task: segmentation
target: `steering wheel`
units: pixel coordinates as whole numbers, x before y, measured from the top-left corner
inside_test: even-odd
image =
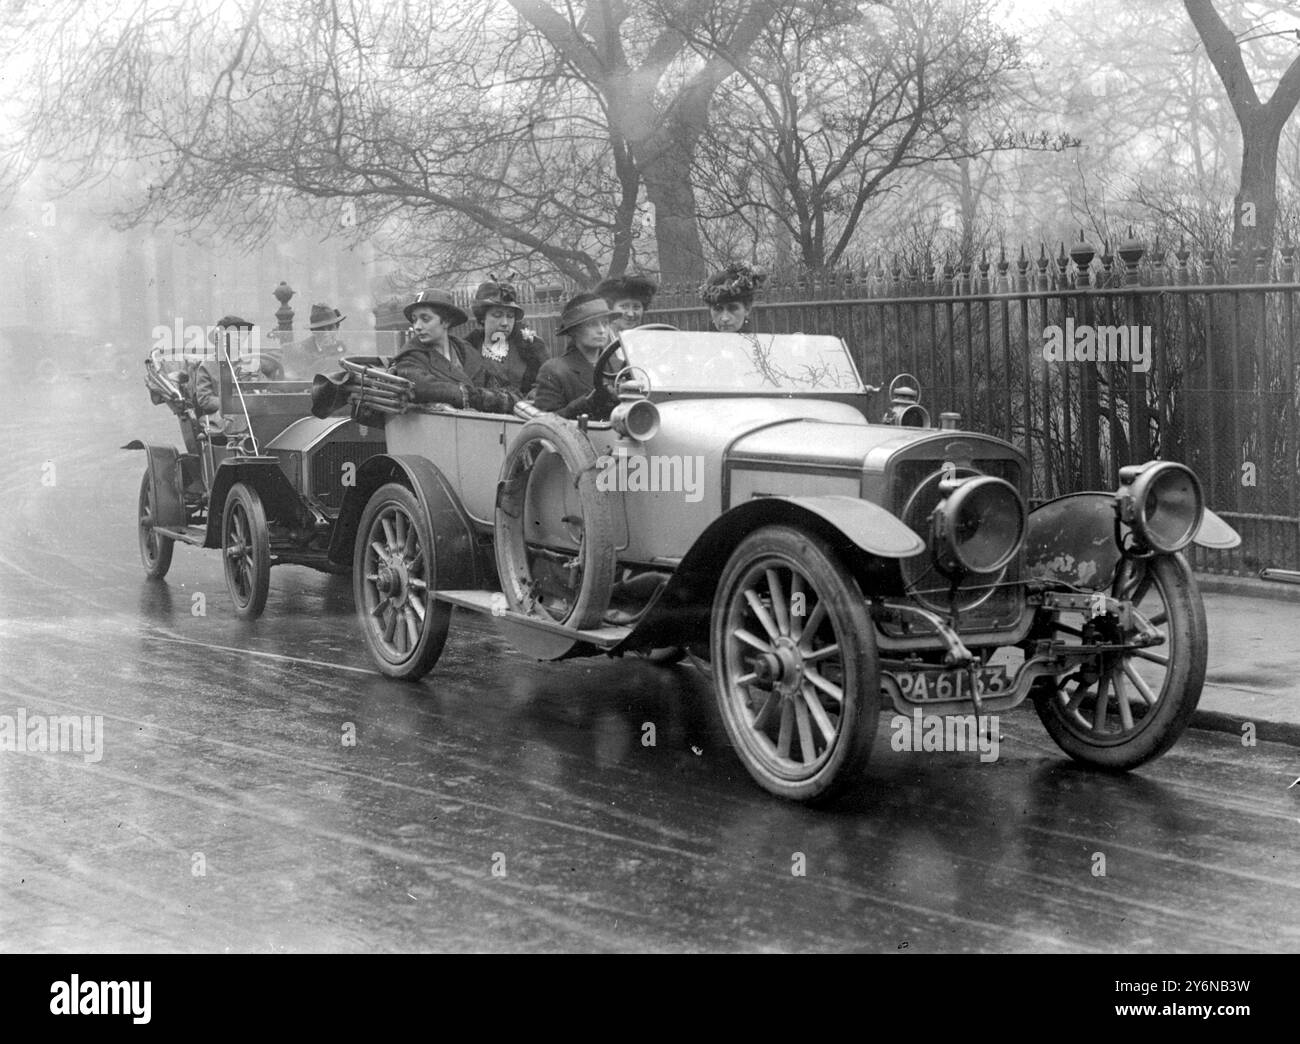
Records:
[[[596,360],[593,377],[593,390],[598,390],[603,382],[610,382],[614,384],[616,392],[618,379],[626,370],[636,370],[645,376],[645,371],[638,367],[626,366],[617,371],[606,370],[605,367],[614,353],[621,348],[621,339],[617,334]],[[679,329],[671,324],[657,323],[651,323],[632,328],[636,330],[666,330],[675,331]],[[649,383],[646,374],[647,388]]]
[[[622,368],[617,371],[605,370],[606,365],[614,354],[622,347],[620,337],[616,335],[601,353],[594,364],[593,381],[593,391],[598,391],[604,383],[617,381],[618,374],[622,372]]]

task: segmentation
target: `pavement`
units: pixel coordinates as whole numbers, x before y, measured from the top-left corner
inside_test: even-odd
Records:
[[[1210,646],[1206,683],[1191,727],[1246,735],[1245,725],[1253,725],[1256,739],[1300,745],[1300,585],[1225,576],[1197,574],[1205,608]]]

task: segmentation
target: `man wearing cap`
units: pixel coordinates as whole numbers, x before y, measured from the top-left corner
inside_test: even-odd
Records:
[[[212,361],[201,363],[197,361],[187,367],[197,410],[200,416],[219,414],[221,408],[219,368],[224,368],[229,379],[264,378],[274,380],[284,379],[283,369],[277,361],[265,353],[252,350],[257,340],[253,335],[254,326],[252,322],[234,315],[227,315],[218,320],[208,338],[214,349]],[[229,417],[224,424],[226,431],[233,432],[246,428],[242,418],[237,421]],[[231,363],[257,367],[250,373],[242,367],[238,373],[231,370]]]
[[[446,290],[431,289],[424,291],[404,309],[404,315],[411,325],[413,338],[394,361],[392,371],[414,383],[414,401],[418,403],[441,403],[460,408],[497,413],[509,412],[520,396],[505,389],[487,387],[475,382],[464,367],[468,349],[464,342],[450,334],[451,328],[464,324],[468,317]]]
[[[657,282],[644,275],[638,274],[627,274],[608,278],[596,286],[595,292],[603,297],[611,309],[620,314],[612,320],[611,325],[615,333],[641,325],[658,288]]]
[[[549,352],[544,342],[524,322],[524,310],[518,303],[516,290],[511,283],[497,280],[493,277],[478,286],[471,310],[480,327],[469,334],[466,340],[469,350],[465,358],[465,370],[476,384],[510,388],[526,396],[535,384],[538,371],[549,358]]]
[[[303,340],[284,345],[283,360],[285,372],[290,379],[309,380],[315,374],[331,368],[336,365],[345,352],[345,345],[338,333],[341,324],[347,317],[338,310],[322,302],[311,306],[309,324],[309,335]]]
[[[556,333],[569,337],[570,346],[563,356],[549,360],[540,368],[533,397],[534,406],[545,412],[553,412],[562,417],[573,418],[586,414],[597,419],[606,419],[618,399],[604,383],[593,389],[595,361],[613,339],[609,319],[620,314],[609,307],[604,298],[595,293],[581,293],[570,299],[564,307]]]

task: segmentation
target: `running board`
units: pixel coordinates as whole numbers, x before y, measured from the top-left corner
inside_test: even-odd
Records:
[[[204,542],[204,533],[201,529],[196,534],[194,529],[181,530],[158,525],[152,527],[152,533],[193,546],[202,546]]]
[[[633,628],[625,625],[583,630],[567,627],[555,621],[525,614],[509,609],[504,603],[504,595],[494,591],[472,589],[468,590],[441,590],[435,593],[436,600],[479,613],[488,615],[505,622],[591,645],[602,650],[609,650],[621,643],[631,632]]]

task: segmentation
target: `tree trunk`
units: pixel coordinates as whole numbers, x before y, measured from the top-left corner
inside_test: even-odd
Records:
[[[690,178],[697,132],[679,127],[675,134],[659,136],[642,154],[641,171],[648,199],[655,207],[655,230],[661,281],[668,284],[689,284],[702,282],[708,274],[698,222],[695,190]]]
[[[1258,251],[1266,248],[1270,260],[1277,217],[1276,178],[1279,141],[1282,129],[1300,102],[1300,58],[1296,58],[1284,73],[1268,102],[1261,102],[1241,52],[1240,41],[1219,16],[1211,0],[1184,0],[1185,8],[1224,87],[1242,134],[1243,153],[1240,190],[1236,197],[1233,230],[1233,246],[1243,251],[1243,266],[1252,274]]]
[[[1278,154],[1282,124],[1273,112],[1261,107],[1253,109],[1241,123],[1243,150],[1239,191],[1235,198],[1232,242],[1242,253],[1243,275],[1248,278],[1253,269],[1255,259],[1261,251],[1270,259],[1272,254],[1277,217],[1276,185]]]

